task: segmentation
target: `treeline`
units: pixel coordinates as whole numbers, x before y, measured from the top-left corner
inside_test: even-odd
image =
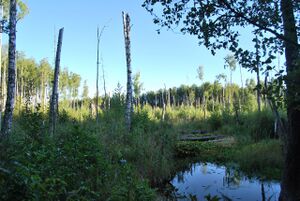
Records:
[[[203,83],[199,86],[194,84],[190,86],[186,85],[182,85],[179,87],[175,87],[167,89],[161,89],[155,92],[155,91],[146,92],[137,98],[137,95],[135,95],[135,104],[137,105],[141,104],[142,105],[148,104],[154,107],[175,106],[193,106],[197,108],[202,108],[211,111],[222,109],[231,109],[237,107],[243,110],[247,111],[257,109],[257,94],[256,90],[257,86],[253,79],[247,79],[245,87],[241,87],[236,84],[221,84],[221,82],[217,80],[212,83],[208,82]],[[267,105],[267,94],[263,94],[262,102]]]
[[[269,82],[261,81],[264,85],[258,86],[254,79],[247,79],[244,88],[228,80],[225,74],[217,75],[214,83],[204,82],[200,85],[182,85],[178,87],[168,88],[163,88],[157,91],[151,91],[142,93],[143,84],[140,80],[140,73],[138,72],[133,77],[133,102],[136,107],[139,106],[149,105],[152,107],[170,107],[191,106],[202,109],[204,113],[227,109],[233,111],[253,111],[258,108],[258,97],[257,88],[259,87],[262,94],[262,102],[265,106],[269,104],[269,98],[278,99],[283,103],[283,90],[278,89],[274,90],[274,86],[278,86],[276,80]],[[15,105],[17,109],[21,109],[24,105],[28,108],[36,108],[38,105],[45,113],[47,110],[51,94],[54,69],[48,59],[43,59],[38,62],[35,59],[26,57],[23,52],[17,52],[17,56],[16,91],[15,89],[16,100]],[[63,106],[78,109],[84,107],[89,108],[91,115],[95,116],[96,106],[96,97],[88,98],[89,90],[86,81],[84,81],[82,93],[78,94],[82,79],[80,75],[69,71],[67,67],[60,72],[59,79],[59,100],[64,102]],[[123,92],[123,88],[119,83],[110,97],[107,93],[102,97],[99,97],[99,105],[100,109],[108,109],[115,106],[124,106],[125,102],[125,95]],[[8,60],[7,51],[7,47],[4,47],[2,55],[0,97],[1,102],[0,106],[2,112],[4,109],[4,104],[6,101],[7,66]],[[272,96],[267,96],[268,92],[272,93]],[[274,91],[278,93],[274,96]],[[278,102],[272,100],[273,103]]]
[[[212,111],[216,110],[219,108],[228,108],[232,107],[234,103],[238,103],[240,107],[241,106],[255,107],[255,92],[254,90],[256,85],[254,79],[249,79],[251,80],[247,80],[247,84],[245,88],[241,88],[236,84],[230,84],[222,85],[218,80],[212,83],[206,82],[198,86],[194,84],[190,86],[186,85],[182,85],[179,87],[175,87],[167,89],[161,89],[157,91],[152,91],[142,94],[139,99],[140,103],[135,102],[138,104],[148,104],[154,107],[173,106],[186,106],[203,107]]]
[[[34,108],[39,106],[45,111],[48,105],[50,98],[52,88],[52,84],[54,71],[53,67],[47,59],[43,59],[38,62],[35,59],[26,57],[23,52],[17,52],[16,65],[17,68],[16,73],[16,91],[15,89],[16,102],[15,104],[17,109],[25,105]],[[61,100],[72,100],[73,107],[78,101],[79,97],[79,89],[82,79],[80,75],[72,72],[67,69],[69,68],[64,68],[60,74],[59,88]],[[1,75],[1,84],[0,89],[1,93],[1,101],[2,111],[4,108],[2,104],[6,102],[7,78],[7,71],[8,57],[7,48],[3,48],[2,56]],[[82,97],[87,98],[88,96],[88,90],[85,81]]]

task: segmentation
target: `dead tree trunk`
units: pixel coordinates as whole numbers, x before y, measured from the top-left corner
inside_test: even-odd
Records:
[[[54,135],[56,127],[57,116],[58,112],[58,83],[59,79],[60,63],[61,49],[63,37],[63,32],[64,28],[62,28],[59,30],[59,34],[57,46],[55,64],[54,77],[52,93],[50,105],[50,134],[53,135]]]
[[[2,66],[2,34],[3,28],[2,28],[3,12],[3,6],[1,1],[0,6],[0,23],[1,21],[0,26],[0,83],[1,85],[2,76],[1,78],[2,70],[1,72]],[[0,95],[0,130],[1,130],[2,114],[3,107],[2,94],[2,87],[4,86],[1,86]]]
[[[128,14],[123,12],[123,27],[124,31],[125,47],[126,56],[127,70],[127,86],[126,103],[125,120],[128,131],[130,131],[131,127],[131,118],[133,110],[132,97],[133,97],[132,93],[132,76],[131,61],[130,42],[130,18]]]
[[[100,43],[101,37],[106,27],[107,26],[103,26],[100,33],[99,28],[98,26],[97,29],[97,64],[96,81],[96,104],[95,102],[96,106],[96,120],[98,124],[99,118],[98,114],[99,104],[99,72],[100,56]],[[101,56],[101,60],[102,64],[103,65],[103,60]],[[102,67],[103,70],[103,66],[102,66]],[[104,69],[103,72],[104,74]],[[105,86],[105,83],[104,84]],[[105,93],[106,95],[106,92]]]
[[[17,20],[16,17],[17,13],[16,4],[16,0],[11,0],[10,3],[10,7],[9,28],[9,57],[8,74],[7,95],[6,105],[5,110],[3,122],[1,132],[1,137],[2,139],[8,136],[11,130],[12,126],[13,112],[14,108],[15,90],[16,67],[16,24]]]
[[[103,81],[104,97],[104,103],[105,109],[109,109],[109,99],[107,95],[106,84],[105,76],[104,65],[103,59],[101,56],[101,61],[102,75]]]
[[[99,102],[99,62],[100,64],[99,59],[100,50],[99,52],[100,41],[100,36],[99,27],[97,27],[97,63],[96,80],[96,107],[95,105],[96,109],[96,121],[98,124],[99,118],[98,114]]]

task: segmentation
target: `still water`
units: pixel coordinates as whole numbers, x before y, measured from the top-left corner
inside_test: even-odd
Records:
[[[275,200],[277,201],[280,193],[280,186],[279,182],[271,181],[262,181],[244,176],[237,168],[232,167],[228,168],[224,166],[220,166],[210,163],[194,163],[188,170],[177,173],[176,177],[171,182],[176,189],[176,196],[178,201],[193,200],[206,200],[204,197],[209,194],[212,196],[217,196],[223,200],[227,201],[232,200],[259,201]]]

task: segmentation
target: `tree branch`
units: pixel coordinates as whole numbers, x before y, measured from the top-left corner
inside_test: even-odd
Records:
[[[237,18],[239,18],[238,17],[243,19],[250,24],[259,28],[260,29],[264,30],[274,35],[279,39],[286,41],[290,43],[292,43],[296,45],[300,47],[300,44],[297,43],[295,44],[295,42],[290,40],[284,36],[285,35],[279,33],[272,29],[267,27],[265,27],[261,25],[255,21],[246,17],[244,14],[239,12],[232,8],[232,6],[225,0],[221,0],[221,1],[229,10],[235,14]]]

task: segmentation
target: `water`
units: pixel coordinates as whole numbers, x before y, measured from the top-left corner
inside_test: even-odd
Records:
[[[214,164],[210,163],[196,163],[188,170],[177,173],[176,177],[170,182],[177,190],[176,194],[177,200],[182,201],[188,200],[196,200],[200,201],[205,200],[205,196],[209,194],[213,197],[213,196],[217,196],[223,200],[227,201],[232,200],[259,201],[272,200],[277,201],[279,196],[280,190],[280,186],[279,182],[271,181],[260,181],[257,179],[252,179],[248,178],[238,171],[238,168],[231,167],[227,168],[224,166],[218,166]],[[193,199],[190,197],[194,197]]]

